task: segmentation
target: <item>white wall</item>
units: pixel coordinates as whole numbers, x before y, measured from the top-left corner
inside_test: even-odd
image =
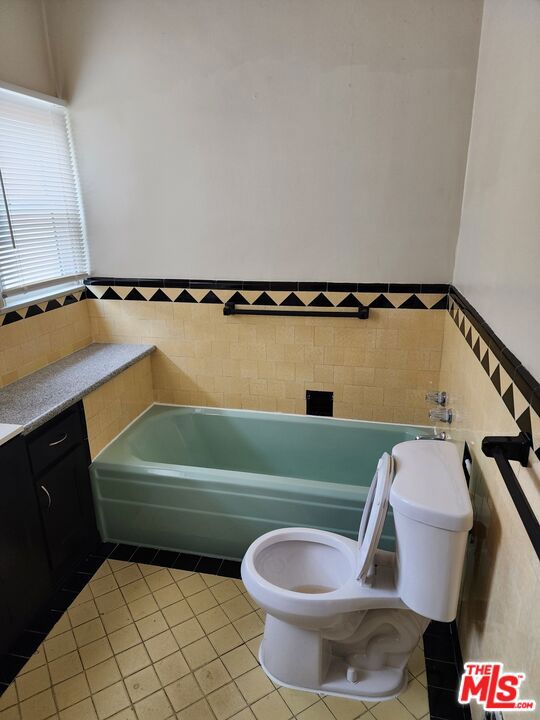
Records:
[[[536,378],[540,378],[540,26],[540,0],[486,0],[483,20],[476,92],[460,233],[456,258],[455,284]]]
[[[469,133],[482,0],[152,0],[47,0],[51,37],[65,94],[71,101],[94,273],[120,276],[438,282],[451,280]]]
[[[55,96],[55,88],[49,65],[42,17],[41,0],[0,0],[0,80]]]

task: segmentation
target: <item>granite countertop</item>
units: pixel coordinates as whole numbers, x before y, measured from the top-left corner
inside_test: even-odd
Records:
[[[0,389],[0,429],[4,423],[20,426],[23,434],[29,433],[103,384],[124,370],[153,352],[156,346],[139,344],[115,344],[106,343],[90,345]]]

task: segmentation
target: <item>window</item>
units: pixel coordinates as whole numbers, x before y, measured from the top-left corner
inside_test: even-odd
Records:
[[[79,285],[88,272],[88,261],[83,217],[66,107],[62,101],[17,91],[7,86],[0,86],[0,288],[3,305],[12,305]]]

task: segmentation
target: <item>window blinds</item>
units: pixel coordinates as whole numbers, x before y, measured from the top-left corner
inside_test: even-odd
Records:
[[[4,298],[79,280],[88,273],[88,261],[83,219],[66,109],[62,104],[41,99],[0,87],[0,289]]]

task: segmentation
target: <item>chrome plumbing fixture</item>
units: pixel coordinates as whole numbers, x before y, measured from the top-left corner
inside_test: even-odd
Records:
[[[434,408],[429,411],[429,419],[440,422],[448,423],[451,424],[454,416],[454,412],[451,408],[440,407],[438,408]]]
[[[443,441],[447,439],[447,434],[444,430],[436,434],[417,435],[415,438],[417,440],[438,440]]]
[[[426,401],[443,406],[445,406],[447,401],[447,391],[433,391],[426,393],[425,398]]]

